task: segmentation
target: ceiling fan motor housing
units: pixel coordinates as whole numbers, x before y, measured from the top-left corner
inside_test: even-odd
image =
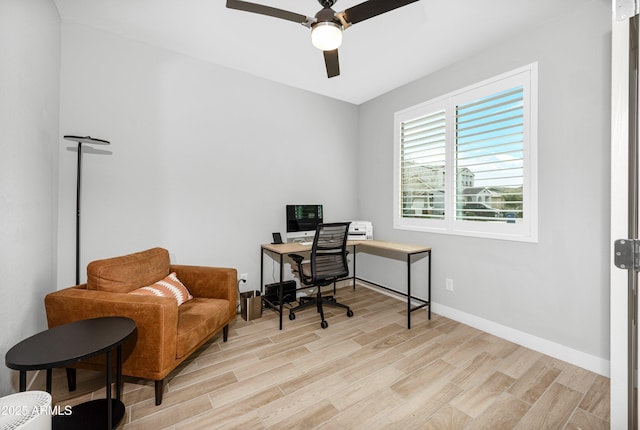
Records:
[[[341,23],[335,16],[335,11],[329,6],[325,7],[321,10],[315,15],[316,21],[314,25],[319,23],[328,22],[333,22],[337,24],[341,27]]]

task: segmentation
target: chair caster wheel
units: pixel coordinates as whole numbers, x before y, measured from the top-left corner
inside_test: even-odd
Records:
[[[349,318],[353,316],[354,315],[353,311],[349,309],[347,312],[347,315]]]
[[[322,321],[321,323],[321,327],[322,329],[326,329],[328,327],[328,323],[326,321]]]
[[[289,316],[289,320],[295,320],[295,315],[294,313],[290,313]]]

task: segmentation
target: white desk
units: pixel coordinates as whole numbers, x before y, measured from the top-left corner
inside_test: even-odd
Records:
[[[428,311],[428,318],[431,319],[431,308],[430,304],[431,294],[431,248],[416,245],[412,245],[376,240],[364,240],[362,241],[348,241],[347,245],[353,248],[353,286],[355,290],[356,280],[362,281],[380,288],[405,296],[407,300],[407,328],[411,329],[411,312],[426,307]],[[356,258],[357,252],[374,252],[383,251],[392,254],[400,255],[407,259],[407,294],[365,279],[359,278],[356,271]],[[307,252],[311,250],[311,245],[302,245],[298,243],[286,243],[282,244],[261,244],[261,266],[260,289],[264,291],[263,275],[264,271],[264,255],[268,253],[274,254],[279,259],[280,273],[279,304],[275,305],[265,299],[266,305],[279,312],[279,326],[282,330],[283,301],[282,297],[283,267],[283,256],[293,253]],[[411,278],[412,256],[426,254],[428,267],[427,284],[427,299],[425,300],[411,295]],[[412,301],[420,304],[412,307]]]

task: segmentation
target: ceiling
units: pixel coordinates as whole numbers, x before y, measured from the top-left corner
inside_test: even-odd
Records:
[[[310,31],[304,26],[288,21],[226,8],[223,0],[55,0],[62,19],[99,29],[292,86],[356,104],[364,102],[476,53],[499,40],[514,37],[525,28],[533,27],[591,1],[609,0],[423,0],[354,25],[344,32],[343,43],[339,50],[341,75],[327,79],[322,52],[311,45]],[[316,0],[250,0],[255,2],[313,17],[322,8]],[[364,0],[338,0],[333,9],[339,12]]]

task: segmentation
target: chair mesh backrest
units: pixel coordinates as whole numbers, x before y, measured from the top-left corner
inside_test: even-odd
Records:
[[[332,281],[339,278],[346,277],[349,273],[348,265],[346,256],[347,252],[347,239],[349,222],[342,223],[330,223],[318,225],[314,239],[311,255],[311,269],[313,282]]]

